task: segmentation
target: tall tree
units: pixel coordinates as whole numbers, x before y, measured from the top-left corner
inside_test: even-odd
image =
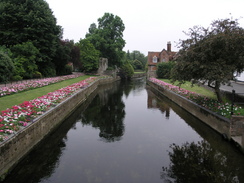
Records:
[[[123,38],[123,32],[125,28],[125,27],[121,18],[112,14],[108,13],[105,13],[102,17],[98,19],[98,26],[95,25],[97,24],[92,23],[89,29],[89,33],[86,34],[86,38],[93,44],[96,49],[100,51],[101,55],[99,56],[103,57],[108,58],[109,63],[108,61],[109,66],[113,66],[115,65],[120,66],[122,62],[123,57],[123,53],[124,54],[122,50],[125,45],[125,41]]]
[[[99,53],[99,51],[95,49],[95,47],[89,42],[90,41],[86,39],[82,39],[75,45],[78,46],[80,49],[80,59],[82,63],[83,70],[86,72],[90,72],[95,71],[98,69]]]
[[[9,47],[26,42],[32,42],[35,47],[39,50],[39,60],[37,63],[39,70],[43,72],[48,75],[53,75],[54,69],[54,64],[52,63],[52,59],[55,54],[57,47],[59,38],[61,38],[62,32],[61,27],[56,24],[56,19],[53,14],[49,6],[45,0],[0,0],[0,45],[6,45],[4,46]],[[47,67],[53,67],[48,69]]]
[[[211,82],[215,84],[214,88],[219,101],[222,101],[220,90],[220,85],[228,83],[231,78],[232,80],[234,71],[241,72],[244,70],[244,29],[238,25],[238,20],[228,19],[220,20],[213,21],[210,27],[206,29],[202,27],[196,26],[191,29],[186,34],[190,37],[187,39],[180,42],[182,48],[179,52],[179,56],[177,59],[177,63],[173,69],[172,76],[174,80],[178,80],[183,82],[190,79],[193,83],[200,80],[207,82]]]
[[[10,51],[4,47],[0,47],[0,83],[5,82],[5,83],[9,81],[10,81],[10,80],[13,75],[14,68],[14,64],[13,64],[12,60],[9,55],[10,55]]]
[[[15,67],[15,71],[14,73],[15,77],[19,76],[22,78],[26,79],[33,78],[33,76],[38,69],[38,67],[36,64],[37,61],[38,63],[39,57],[38,59],[39,51],[32,43],[33,42],[24,42],[26,43],[18,44],[17,44],[11,47],[11,50],[13,54],[12,57],[14,58],[13,60]]]

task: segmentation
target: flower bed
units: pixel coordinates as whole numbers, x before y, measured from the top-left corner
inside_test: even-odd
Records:
[[[230,118],[231,116],[231,104],[229,103],[221,103],[214,99],[209,98],[205,96],[197,94],[197,93],[186,90],[179,87],[154,78],[150,78],[150,82],[151,81],[168,89],[180,95],[185,97],[201,106],[206,108],[218,114],[227,118]],[[244,116],[244,108],[240,107],[241,106],[234,105],[233,108],[233,115],[240,115]]]
[[[38,98],[30,101],[26,101],[19,105],[16,105],[10,108],[0,112],[0,141],[3,141],[9,138],[10,135],[15,133],[21,129],[22,128],[26,127],[32,120],[33,119],[42,114],[55,104],[59,103],[71,95],[78,90],[87,86],[91,83],[98,79],[98,77],[90,77],[90,78],[60,89]]]
[[[26,91],[31,89],[38,88],[45,86],[62,81],[69,79],[75,78],[80,76],[84,74],[81,73],[80,74],[70,75],[57,77],[41,79],[25,81],[22,83],[16,84],[12,84],[14,85],[4,87],[0,87],[0,97],[2,97],[6,95],[9,95],[23,91]]]

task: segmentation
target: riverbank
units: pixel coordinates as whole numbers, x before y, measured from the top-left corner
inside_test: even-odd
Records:
[[[147,84],[152,87],[178,105],[183,108],[209,126],[216,131],[221,134],[227,139],[235,143],[239,148],[243,153],[244,151],[244,117],[242,116],[232,116],[231,119],[226,118],[215,113],[191,101],[184,97],[165,88],[164,87],[149,80],[147,80]]]
[[[0,176],[2,180],[14,167],[25,156],[44,138],[61,124],[78,106],[86,100],[88,96],[96,90],[98,86],[104,84],[117,81],[120,78],[115,78],[109,77],[111,78],[102,78],[92,83],[88,86],[79,90],[74,94],[54,107],[50,109],[40,116],[32,121],[32,123],[22,130],[19,131],[10,138],[2,143],[1,142],[0,149],[1,154],[0,159]]]

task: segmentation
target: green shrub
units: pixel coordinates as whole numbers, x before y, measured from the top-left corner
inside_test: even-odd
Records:
[[[162,62],[157,64],[157,68],[156,73],[158,78],[169,79],[170,79],[170,76],[171,70],[174,66],[175,63],[171,61],[167,62]]]
[[[123,79],[130,79],[133,75],[134,73],[134,69],[132,65],[127,61],[121,66],[121,67],[119,71],[119,76]]]
[[[23,79],[24,78],[18,75],[16,75],[12,77],[12,80],[15,81],[19,81]]]
[[[73,65],[66,64],[65,67],[65,74],[72,74],[73,67],[71,66]]]
[[[33,73],[33,78],[42,78],[42,74],[40,72],[36,71]]]
[[[8,56],[7,52],[4,51],[0,49],[0,82],[8,82],[12,76],[13,74],[14,69],[14,65],[11,58]]]

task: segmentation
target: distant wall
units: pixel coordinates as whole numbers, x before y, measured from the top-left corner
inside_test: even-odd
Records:
[[[8,140],[0,144],[0,177],[4,178],[9,171],[11,171],[14,166],[36,145],[51,132],[57,128],[79,105],[87,99],[87,97],[97,89],[98,85],[113,82],[119,79],[118,78],[114,79],[115,78],[107,78],[105,79],[101,79],[97,81],[85,88],[80,90],[76,93],[42,115],[35,119],[34,119],[33,123],[16,134]]]

